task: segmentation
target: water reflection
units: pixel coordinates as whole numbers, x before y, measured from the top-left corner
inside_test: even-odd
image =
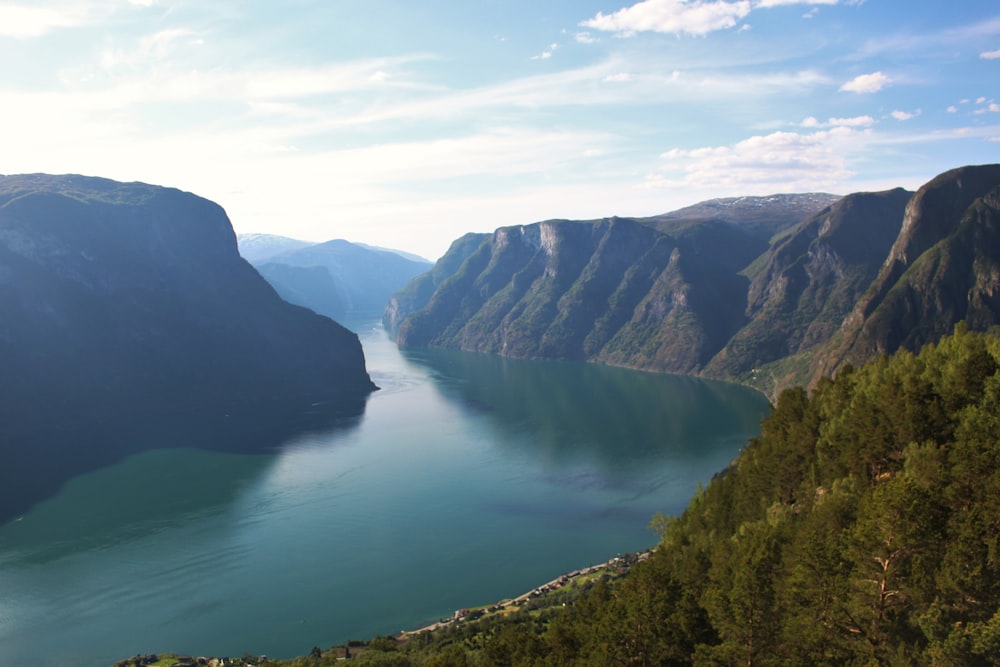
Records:
[[[183,448],[232,453],[260,453],[277,451],[290,442],[306,434],[353,430],[360,424],[366,406],[367,397],[352,402],[332,404],[318,403],[305,408],[295,405],[268,404],[191,412],[176,415],[142,416],[123,414],[119,418],[61,428],[42,423],[7,440],[3,446],[4,465],[0,467],[0,525],[19,518],[39,502],[56,495],[66,482],[80,475],[115,464],[130,455],[149,450]],[[161,488],[138,479],[136,492],[159,492]],[[224,500],[226,495],[223,481],[219,496]],[[166,495],[178,495],[167,486]]]
[[[556,464],[579,462],[582,456],[612,468],[639,469],[653,462],[702,458],[714,451],[733,452],[733,439],[756,431],[768,405],[765,397],[745,387],[687,377],[648,373],[583,363],[523,361],[482,354],[445,350],[404,351],[407,360],[426,369],[441,394],[489,420],[502,436],[496,439],[508,447],[527,447]],[[607,477],[587,476],[564,480],[576,484],[609,484]]]

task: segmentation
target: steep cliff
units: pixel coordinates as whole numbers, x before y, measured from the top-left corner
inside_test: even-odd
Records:
[[[902,347],[913,350],[950,332],[960,319],[978,331],[1000,324],[1000,164],[959,168],[938,176],[914,194],[901,189],[850,195],[836,202],[831,195],[782,195],[714,200],[652,218],[579,222],[553,221],[497,230],[436,283],[436,290],[420,299],[394,300],[386,317],[403,346],[455,347],[521,357],[577,359],[655,370],[697,374],[747,382],[774,396],[785,387],[815,380],[849,362],[856,364]]]
[[[455,347],[525,358],[576,359],[681,373],[699,373],[746,322],[747,278],[738,272],[767,248],[770,235],[791,225],[793,220],[780,204],[792,202],[813,214],[832,200],[833,195],[784,195],[773,198],[747,198],[745,211],[727,200],[720,205],[725,216],[690,219],[668,215],[642,219],[610,218],[594,221],[553,220],[522,226],[502,228],[483,238],[463,237],[436,267],[437,284],[425,278],[393,297],[384,320],[402,346]]]
[[[435,291],[445,281],[457,272],[468,257],[477,250],[482,243],[490,235],[478,233],[468,233],[453,242],[446,253],[434,265],[431,270],[415,278],[391,296],[385,309],[383,319],[384,326],[394,337],[398,331],[399,326],[405,318],[427,306]]]
[[[829,374],[846,362],[858,364],[874,356],[904,348],[914,351],[950,332],[958,321],[965,320],[973,330],[985,330],[1000,323],[1000,164],[962,167],[942,174],[920,188],[908,203],[900,232],[874,281],[852,310],[829,348],[815,364],[814,375]]]
[[[38,438],[43,431],[65,432],[108,425],[124,416],[154,420],[189,419],[197,415],[224,414],[254,406],[262,421],[273,411],[311,409],[314,404],[343,405],[356,413],[373,388],[357,336],[330,320],[281,300],[270,286],[237,253],[235,234],[222,208],[209,201],[174,189],[76,176],[27,175],[0,177],[0,456],[7,460],[1,480],[29,473],[9,463],[15,455],[25,468],[45,464],[38,457],[72,456],[83,470],[105,457],[101,451],[73,451],[73,438]],[[29,441],[37,456],[26,456]]]
[[[815,352],[827,343],[876,276],[901,227],[905,207],[913,193],[901,188],[885,192],[851,194],[799,224],[779,239],[743,272],[751,278],[747,296],[747,323],[725,346],[706,368],[705,373],[715,377],[737,378],[771,390],[774,386],[808,382],[809,362]]]

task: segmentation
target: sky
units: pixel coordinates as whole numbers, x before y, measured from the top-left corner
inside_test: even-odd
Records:
[[[968,164],[1000,162],[1000,5],[994,0],[610,0],[212,0],[0,0],[0,173],[74,173],[177,187],[222,204],[238,233],[269,233],[318,242],[338,238],[414,252],[434,261],[461,234],[547,219],[655,215],[715,197],[819,191],[837,194],[918,186],[945,170]]]

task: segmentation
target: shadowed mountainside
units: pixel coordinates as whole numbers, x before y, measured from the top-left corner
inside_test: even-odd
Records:
[[[829,373],[845,363],[857,364],[873,357],[903,348],[914,351],[950,332],[956,323],[965,320],[973,330],[984,331],[1000,323],[1000,168],[1000,164],[955,169],[940,175],[919,189],[907,205],[900,233],[891,248],[876,279],[855,306],[830,347],[815,365],[815,375]]]
[[[359,414],[374,387],[367,373],[358,336],[326,318],[285,302],[237,252],[235,235],[222,208],[212,202],[174,189],[78,176],[35,175],[0,177],[0,423],[0,450],[5,460],[0,486],[55,488],[68,476],[107,462],[109,452],[97,451],[103,438],[75,438],[74,432],[109,433],[120,418],[149,420],[169,430],[171,420],[208,419],[248,409],[261,421],[311,411],[321,423],[340,413]],[[141,439],[116,448],[113,458],[144,446]]]

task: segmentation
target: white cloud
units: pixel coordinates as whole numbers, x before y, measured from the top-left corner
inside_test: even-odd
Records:
[[[549,48],[538,55],[530,57],[534,60],[547,59],[551,58],[555,50],[557,50],[559,46],[557,43],[554,43],[549,46]]]
[[[810,128],[841,127],[869,127],[877,123],[872,116],[865,115],[856,117],[840,118],[831,117],[826,122],[822,122],[812,116],[806,118],[800,123],[801,127]]]
[[[862,148],[871,130],[859,130],[843,126],[811,133],[777,132],[752,137],[729,146],[706,147],[688,150],[674,149],[661,155],[668,162],[663,173],[648,176],[644,186],[674,188],[713,186],[719,191],[738,188],[748,193],[766,191],[798,191],[836,188],[837,184],[853,176],[853,172],[847,167],[847,158],[853,152]]]
[[[609,14],[599,12],[594,18],[584,21],[579,25],[604,31],[614,32],[621,36],[630,36],[636,33],[647,31],[678,34],[685,33],[702,36],[714,31],[732,28],[754,10],[789,5],[804,5],[815,6],[802,17],[811,19],[819,10],[815,5],[837,5],[843,0],[644,0]],[[857,4],[864,0],[846,0],[848,4]],[[749,30],[751,26],[744,24],[739,31]]]
[[[600,12],[593,18],[580,24],[585,27],[626,35],[647,31],[666,33],[704,35],[714,31],[732,28],[751,12],[750,0],[739,0],[732,2],[721,0],[644,0],[638,3],[607,15]]]
[[[996,59],[1000,59],[1000,49],[996,49],[998,50],[984,52],[980,53],[980,58],[990,60]]]
[[[875,124],[875,121],[873,117],[867,115],[863,116],[846,118],[829,118],[829,125],[835,127],[869,127]]]
[[[12,37],[21,39],[41,36],[54,30],[80,25],[87,21],[89,6],[78,4],[52,8],[13,4],[1,4],[0,9],[0,36]]]
[[[956,113],[958,110],[956,106],[955,105],[951,105],[945,110],[949,113]]]
[[[626,82],[632,79],[630,74],[626,72],[622,72],[613,74],[604,77],[603,81],[608,82]]]
[[[986,98],[982,96],[976,99],[976,104],[982,104],[986,102]]]
[[[839,90],[849,92],[853,92],[861,94],[878,92],[892,81],[890,78],[878,70],[877,72],[868,74],[860,75],[842,85]]]
[[[839,0],[759,0],[754,7],[767,8],[778,6],[791,5],[799,5],[803,4],[810,5],[834,5],[838,4]]]
[[[900,110],[896,110],[892,111],[890,115],[895,119],[901,121],[909,120],[921,114],[921,110],[917,108],[917,110],[913,112],[909,112]],[[958,110],[953,107],[949,107],[949,111]]]
[[[583,31],[575,34],[575,39],[578,43],[587,44],[594,44],[599,42],[600,40],[589,33],[590,32]]]

